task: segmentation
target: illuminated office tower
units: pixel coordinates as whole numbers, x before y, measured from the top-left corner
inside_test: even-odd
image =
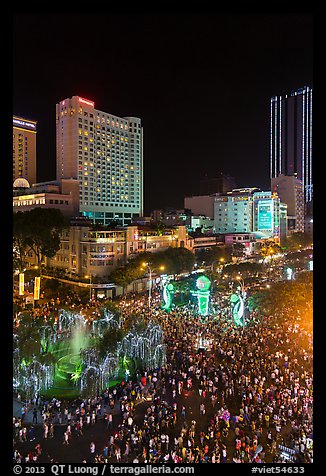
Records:
[[[271,98],[270,120],[270,179],[275,178],[282,174],[286,176],[294,176],[303,182],[305,204],[313,200],[312,152],[312,88],[305,87],[280,96],[275,96]]]
[[[95,109],[95,102],[76,96],[60,101],[56,106],[56,179],[73,178],[80,180],[80,212],[94,223],[107,225],[114,221],[121,225],[125,225],[131,223],[134,216],[143,216],[143,131],[140,118],[128,117],[121,118]]]
[[[13,116],[13,181],[19,178],[24,178],[31,184],[36,183],[36,132],[37,134],[36,126],[37,122],[33,120],[29,120],[18,116]]]

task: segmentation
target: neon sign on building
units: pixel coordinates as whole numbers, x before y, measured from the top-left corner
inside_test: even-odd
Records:
[[[83,104],[90,105],[88,106],[94,107],[95,105],[96,104],[92,101],[82,98],[79,97],[79,102]]]
[[[36,130],[36,123],[29,122],[21,119],[13,118],[13,124],[14,126],[23,128],[29,130]]]

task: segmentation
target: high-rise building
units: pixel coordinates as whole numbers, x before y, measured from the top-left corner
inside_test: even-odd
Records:
[[[80,213],[88,218],[94,223],[108,225],[114,221],[118,224],[123,225],[130,224],[134,216],[143,215],[143,130],[140,119],[135,117],[127,117],[121,118],[111,114],[97,110],[93,101],[76,96],[61,101],[56,106],[56,176],[57,180],[68,178],[78,179],[80,183]]]
[[[36,121],[16,116],[13,116],[13,181],[20,178],[26,179],[31,184],[36,182],[36,135],[37,131],[36,126],[37,122]]]
[[[272,190],[277,193],[281,201],[287,204],[287,217],[288,223],[287,227],[289,233],[298,232],[305,232],[305,214],[304,193],[302,181],[293,176],[286,176],[281,173],[278,177],[272,178],[271,182]]]
[[[302,88],[280,96],[275,96],[271,98],[270,121],[270,179],[274,178],[281,174],[290,176],[292,175],[303,181],[305,203],[312,201],[313,197],[312,152],[312,106],[313,92],[312,88],[306,86]]]
[[[235,178],[223,173],[220,173],[219,177],[214,177],[214,178],[206,176],[200,180],[200,186],[199,195],[208,195],[218,193],[225,193],[235,188],[236,188]]]
[[[281,201],[277,193],[267,192],[261,191],[257,188],[242,188],[235,189],[225,194],[216,195],[214,203],[214,223],[215,233],[222,234],[236,234],[243,233],[247,234],[254,233],[255,237],[261,239],[274,239],[283,243],[287,235],[287,205]]]
[[[216,195],[214,199],[214,220],[215,232],[223,234],[230,233],[250,233],[253,229],[253,216],[252,212],[253,194],[259,188],[243,188],[241,189],[235,189],[225,194]]]
[[[184,197],[184,208],[190,210],[193,215],[204,215],[210,218],[214,218],[214,203],[215,195],[198,195],[196,196]]]

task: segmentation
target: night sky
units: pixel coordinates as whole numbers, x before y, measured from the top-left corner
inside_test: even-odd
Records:
[[[144,202],[146,215],[153,209],[169,207],[183,208],[183,197],[199,193],[199,181],[206,175],[212,178],[222,172],[235,177],[237,186],[256,186],[269,191],[269,127],[270,97],[307,85],[313,87],[313,20],[311,14],[231,14],[121,15],[23,14],[14,16],[13,113],[38,121],[37,148],[38,181],[55,180],[55,106],[60,100],[76,95],[95,101],[96,109],[122,117],[131,116],[141,117],[144,133]]]

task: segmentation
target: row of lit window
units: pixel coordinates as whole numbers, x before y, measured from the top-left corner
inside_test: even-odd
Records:
[[[15,202],[14,200],[13,204],[15,206],[23,206],[34,205],[45,204],[45,199],[42,199],[38,200],[24,200]]]
[[[139,206],[139,202],[137,202],[138,206],[137,206],[134,204],[122,204],[119,202],[110,203],[98,202],[92,202],[94,201],[86,202],[85,200],[84,205],[89,206],[87,205],[94,206],[104,206],[108,207],[108,206],[112,207],[117,206],[123,206],[131,208],[138,208]]]

